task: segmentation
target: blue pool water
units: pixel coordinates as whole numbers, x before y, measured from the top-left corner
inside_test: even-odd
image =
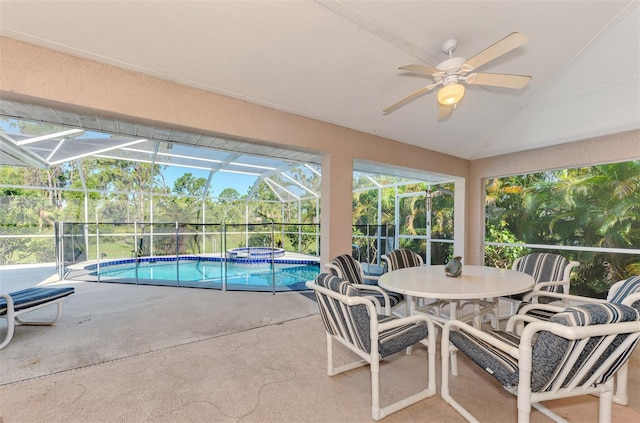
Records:
[[[282,260],[276,263],[264,262],[252,264],[242,264],[225,261],[197,260],[192,259],[175,261],[175,257],[173,260],[153,260],[137,262],[131,261],[101,264],[99,270],[99,281],[104,282],[112,282],[208,288],[221,289],[226,281],[226,290],[242,290],[263,291],[306,290],[304,283],[315,278],[320,273],[319,264],[310,262],[299,261],[288,263]],[[93,264],[90,275],[98,278],[98,268]]]

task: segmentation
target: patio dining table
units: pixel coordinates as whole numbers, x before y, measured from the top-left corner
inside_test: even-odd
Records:
[[[483,266],[467,265],[463,266],[462,273],[459,277],[447,277],[443,265],[404,268],[386,273],[379,278],[378,285],[385,289],[406,295],[410,315],[424,311],[415,299],[421,298],[439,301],[449,304],[450,309],[448,315],[442,316],[437,313],[429,313],[435,321],[444,324],[447,320],[452,319],[467,321],[473,320],[476,327],[480,326],[482,316],[493,311],[498,305],[498,297],[530,291],[534,285],[533,277],[522,272]],[[466,301],[471,302],[474,310],[461,316]]]

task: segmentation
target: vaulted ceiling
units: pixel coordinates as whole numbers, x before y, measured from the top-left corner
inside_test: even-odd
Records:
[[[0,6],[0,35],[110,64],[380,136],[468,159],[481,158],[640,128],[640,8],[638,0],[565,1],[264,1],[100,1],[96,2],[64,1],[1,1]],[[430,77],[399,70],[399,65],[416,64],[435,66],[447,58],[440,45],[453,37],[459,41],[454,56],[471,57],[516,30],[528,36],[528,42],[481,67],[482,72],[524,74],[533,76],[528,86],[520,90],[494,87],[468,86],[465,97],[449,119],[438,121],[436,93],[432,90],[391,113],[383,114],[383,109],[433,81]]]

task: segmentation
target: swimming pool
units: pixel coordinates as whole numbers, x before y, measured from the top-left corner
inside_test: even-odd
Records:
[[[121,260],[86,266],[85,269],[92,271],[88,275],[101,282],[131,283],[138,284],[204,288],[235,290],[274,291],[306,290],[305,282],[314,279],[320,272],[319,263],[309,260],[294,260],[280,259],[273,263],[262,260],[251,264],[239,263],[218,258],[190,256],[178,258],[177,262],[175,257],[162,257]]]

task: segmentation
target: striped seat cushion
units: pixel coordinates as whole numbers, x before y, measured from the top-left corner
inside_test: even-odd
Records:
[[[38,288],[36,287],[14,292],[9,294],[14,302],[14,308],[16,311],[26,309],[64,297],[65,297],[75,292],[73,287],[48,288]],[[4,298],[0,298],[0,315],[3,315],[7,313],[7,302]]]
[[[501,382],[503,386],[510,388],[517,385],[518,363],[516,359],[463,330],[450,332],[450,342],[470,359],[490,374]],[[501,341],[505,342],[514,347],[518,347],[521,338],[515,333],[502,331],[489,331],[488,334]]]
[[[546,310],[534,308],[527,311],[525,315],[533,317],[539,320],[548,321],[558,313],[557,311]],[[521,311],[525,306],[532,304],[533,303],[529,302],[521,302],[518,307],[516,314],[522,314]]]
[[[320,312],[325,328],[329,334],[341,337],[365,352],[371,353],[370,315],[365,305],[348,306],[338,300],[331,298],[316,291]],[[409,324],[400,327],[380,332],[378,338],[378,344],[379,356],[384,357],[393,354],[427,337],[427,327],[423,324]],[[347,296],[358,296],[363,294],[349,282],[341,279],[334,275],[324,273],[317,276],[315,281],[318,285]],[[378,322],[387,322],[398,318],[394,316],[377,315]]]
[[[389,260],[389,271],[405,268],[412,267],[417,267],[421,265],[420,259],[418,255],[412,251],[407,249],[398,249],[390,252],[386,254],[386,255]]]
[[[449,338],[453,344],[473,361],[501,382],[505,388],[512,391],[517,387],[519,380],[518,361],[510,356],[464,331],[452,331]],[[533,393],[549,390],[555,379],[563,369],[563,365],[578,342],[567,340],[544,330],[538,336],[533,345],[532,357],[531,388]],[[640,313],[635,309],[622,305],[606,303],[607,304],[590,304],[569,308],[553,316],[549,321],[570,326],[581,326],[640,320]],[[573,375],[577,372],[600,342],[602,337],[593,337],[581,353],[569,374],[569,378],[563,383],[563,387],[569,384]],[[518,347],[521,339],[516,333],[493,331],[487,333],[514,347]],[[627,335],[619,335],[591,369],[597,368],[625,339]],[[603,382],[617,371],[634,348],[635,343],[610,368],[598,383]],[[593,372],[591,370],[581,382],[590,377]]]
[[[390,291],[386,291],[389,299],[389,303],[390,308],[393,308],[399,304],[404,300],[404,295]],[[382,307],[386,307],[386,302],[384,296],[380,292],[376,291],[367,291],[366,289],[362,289],[361,292],[362,295],[372,296],[376,298],[380,303]]]

